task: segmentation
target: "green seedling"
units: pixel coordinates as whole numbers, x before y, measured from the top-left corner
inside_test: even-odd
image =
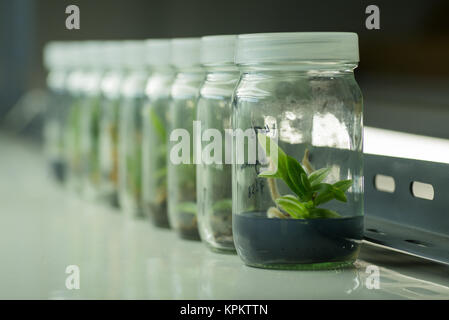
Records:
[[[212,208],[214,212],[218,212],[225,211],[229,212],[232,211],[232,199],[225,198],[214,203]]]
[[[183,213],[195,215],[197,214],[197,206],[196,202],[180,202],[176,207],[177,210],[181,213]]]
[[[305,158],[307,163],[306,167],[310,173],[308,174],[299,161],[285,153],[274,141],[262,134],[258,134],[259,143],[262,147],[267,155],[272,155],[277,158],[277,169],[268,171],[261,172],[258,176],[267,179],[272,198],[276,204],[276,208],[272,207],[268,211],[269,216],[274,216],[280,218],[307,219],[324,218],[339,218],[342,216],[333,210],[317,207],[332,200],[347,202],[345,193],[352,185],[352,180],[344,180],[331,184],[323,182],[329,174],[331,170],[330,168],[323,168],[313,171],[308,159],[308,151],[306,151]],[[294,194],[281,196],[277,190],[275,178],[283,180]],[[270,148],[277,148],[274,150],[270,154]]]

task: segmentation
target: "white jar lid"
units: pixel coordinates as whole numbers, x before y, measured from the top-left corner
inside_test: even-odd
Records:
[[[71,44],[70,50],[67,57],[71,60],[73,66],[80,68],[91,68],[94,64],[93,58],[94,54],[93,51],[94,49],[92,41],[72,41]]]
[[[146,49],[146,62],[149,66],[156,67],[167,66],[171,64],[171,41],[168,39],[150,39],[145,41]]]
[[[82,41],[67,41],[62,43],[60,47],[60,51],[58,48],[58,61],[60,61],[61,67],[69,68],[71,69],[76,68],[80,68],[84,67],[86,63],[84,53],[82,50]]]
[[[53,68],[57,67],[58,59],[58,49],[61,50],[60,44],[57,42],[48,42],[44,47],[43,54],[43,58],[44,66],[45,66],[47,70],[53,69]]]
[[[143,68],[146,64],[146,46],[144,40],[125,40],[121,42],[123,53],[124,62],[122,63],[127,67],[132,69],[135,68]]]
[[[103,42],[90,40],[88,41],[84,41],[82,44],[82,51],[84,54],[83,58],[85,62],[87,67],[91,68],[96,69],[103,67],[105,65],[102,49],[101,47]]]
[[[201,57],[200,53],[201,49],[201,38],[176,38],[171,40],[172,50],[172,65],[177,68],[185,68],[199,66],[201,63]]]
[[[237,36],[235,35],[219,35],[217,36],[205,36],[201,38],[201,63],[204,65],[218,65],[223,64],[234,63],[235,51]]]
[[[74,62],[71,60],[69,55],[72,54],[73,47],[72,42],[53,41],[46,44],[43,51],[43,57],[44,65],[47,70],[70,67],[70,64]]]
[[[295,32],[293,33],[274,33],[244,34],[238,36],[235,63],[241,65],[262,63],[279,62],[312,61],[318,61],[329,62],[333,61],[344,62],[359,62],[358,37],[356,33],[342,32]]]

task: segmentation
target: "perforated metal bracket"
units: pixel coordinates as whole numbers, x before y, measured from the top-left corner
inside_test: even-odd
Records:
[[[449,264],[449,164],[365,154],[364,156],[365,184],[365,238],[369,241],[436,261]]]

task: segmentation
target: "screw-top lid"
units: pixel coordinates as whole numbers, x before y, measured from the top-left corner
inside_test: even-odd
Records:
[[[59,62],[57,63],[60,67],[65,68],[72,68],[79,67],[80,63],[80,57],[79,59],[80,54],[78,48],[78,42],[72,41],[67,41],[65,42],[61,42],[58,46],[57,54],[58,58],[57,58]]]
[[[96,69],[104,67],[105,64],[104,59],[102,53],[102,42],[98,41],[86,41],[82,43],[82,51],[84,55],[85,63],[86,66]]]
[[[259,63],[282,62],[309,61],[322,61],[359,62],[358,39],[357,34],[344,32],[299,32],[295,33],[272,33],[250,34],[238,35],[237,47],[235,60],[236,64],[243,65]]]
[[[146,49],[146,62],[149,66],[156,67],[167,66],[171,64],[171,44],[170,40],[166,39],[150,39],[145,41]]]
[[[198,66],[201,64],[200,58],[201,46],[201,38],[177,38],[172,40],[172,65],[178,68],[184,68]]]
[[[126,40],[121,42],[122,46],[124,62],[124,65],[129,68],[141,68],[145,66],[146,62],[146,46],[144,40]]]
[[[121,41],[104,41],[101,45],[101,56],[105,67],[110,69],[115,68],[122,68],[124,65],[124,52]]]
[[[95,50],[94,46],[93,41],[74,41],[71,42],[66,54],[66,57],[70,60],[72,65],[76,67],[83,68],[92,68],[95,63],[94,50]]]
[[[84,68],[87,64],[86,57],[85,42],[81,41],[71,41],[64,44],[63,56],[64,64],[70,68]]]
[[[46,44],[44,48],[43,55],[44,66],[49,70],[56,68],[61,68],[70,67],[71,62],[72,62],[68,56],[71,52],[71,42],[65,42],[53,41]]]
[[[45,45],[43,52],[43,59],[44,65],[48,71],[49,70],[53,68],[56,67],[57,61],[58,47],[58,43],[56,42],[50,42]]]
[[[220,35],[216,36],[205,36],[201,38],[201,63],[204,65],[218,65],[223,64],[234,63],[235,52],[235,48],[237,37],[236,35]]]

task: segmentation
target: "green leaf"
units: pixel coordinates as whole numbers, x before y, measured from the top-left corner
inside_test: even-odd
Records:
[[[286,181],[287,185],[300,197],[303,197],[307,195],[308,191],[301,179],[302,175],[306,175],[304,170],[298,161],[292,157],[287,156],[287,168],[288,182]]]
[[[276,149],[273,152],[273,157],[269,160],[273,163],[277,163],[277,168],[274,167],[275,171],[264,171],[259,174],[260,177],[281,178],[281,174],[284,170],[283,165],[285,161],[281,161],[280,164],[279,157],[283,160],[286,156],[280,148],[278,148],[277,144],[272,141],[263,134],[258,133],[258,141],[267,156],[270,155],[271,145]]]
[[[167,136],[165,128],[162,121],[153,109],[150,109],[150,115],[149,113],[150,119],[150,120],[158,136],[161,141],[165,142]]]
[[[312,186],[321,183],[329,174],[331,170],[331,168],[321,168],[311,173],[308,178]]]
[[[333,190],[333,186],[329,184],[325,183],[321,183],[312,187],[312,190],[319,194],[315,197],[314,202],[315,206],[325,203],[334,199],[335,197]]]
[[[313,186],[312,187],[312,191],[320,193],[323,192],[330,192],[331,188],[332,190],[332,185],[327,183],[320,183]]]
[[[352,180],[346,180],[340,181],[334,184],[322,183],[330,173],[331,168],[324,168],[314,171],[308,175],[301,163],[294,158],[285,154],[279,146],[273,141],[262,134],[258,134],[258,139],[261,146],[265,151],[267,155],[271,157],[272,165],[277,162],[277,168],[260,173],[258,177],[269,178],[275,178],[282,179],[297,196],[289,195],[280,197],[275,200],[276,204],[293,218],[299,219],[316,218],[337,218],[341,216],[338,213],[329,209],[319,208],[317,206],[335,199],[344,202],[348,202],[345,193],[352,185]],[[306,165],[308,161],[305,154],[302,164]],[[270,155],[270,148],[274,148],[271,153]],[[311,168],[309,163],[309,173]]]
[[[293,218],[300,219],[305,219],[307,218],[309,214],[307,208],[298,200],[291,196],[284,196],[277,199],[276,198],[276,203]]]
[[[312,187],[308,178],[306,174],[307,173],[302,173],[300,177],[302,184],[307,193],[311,193],[312,191]]]
[[[286,155],[280,147],[272,140],[265,135],[258,133],[258,139],[259,143],[264,150],[267,156],[269,155],[273,157],[270,159],[273,163],[277,163],[277,171],[264,171],[259,174],[260,177],[271,178],[279,178],[283,180],[289,187],[289,188],[299,196],[304,196],[304,189],[300,187],[300,177],[299,173],[304,171],[297,160],[293,158]],[[298,174],[296,178],[295,177],[296,174]]]
[[[285,195],[279,198],[290,199],[294,201],[298,201],[298,198],[296,196],[292,195]]]
[[[341,218],[341,216],[336,212],[328,209],[320,208],[314,208],[309,210],[310,214],[310,218]]]
[[[278,172],[268,171],[269,170],[265,171],[264,171],[258,174],[260,175],[257,176],[261,177],[266,178],[278,178],[279,176],[278,177]]]
[[[285,157],[286,155],[271,138],[267,137],[265,134],[259,133],[257,135],[259,144],[265,152],[267,156],[270,155],[271,147],[275,148],[272,157],[277,157],[279,154],[281,157]]]
[[[315,206],[312,200],[310,200],[306,202],[303,202],[304,206],[308,209],[311,209],[315,207]]]
[[[352,186],[353,182],[352,180],[343,180],[333,184],[333,186],[344,192],[345,192]]]
[[[315,206],[318,206],[322,204],[330,201],[334,199],[335,197],[335,195],[331,192],[325,192],[327,193],[320,194],[315,198],[314,202]]]
[[[347,200],[346,196],[343,191],[339,190],[341,189],[335,188],[333,185],[332,191],[336,199],[343,202],[347,202]]]
[[[343,191],[333,185],[325,183],[321,183],[317,185],[313,187],[312,186],[313,191],[317,192],[318,194],[314,200],[315,207],[331,200],[336,199],[343,202],[347,202],[347,200],[346,196]]]

